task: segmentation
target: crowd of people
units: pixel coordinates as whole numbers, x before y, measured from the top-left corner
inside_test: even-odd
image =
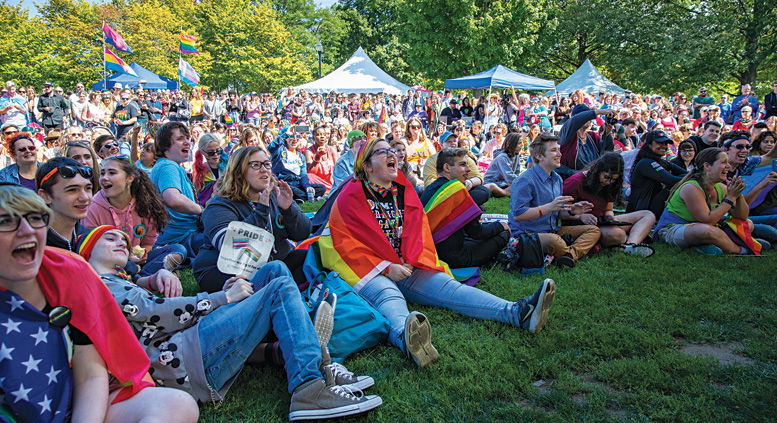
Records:
[[[777,244],[777,80],[761,104],[746,84],[734,101],[710,97],[703,86],[690,101],[683,92],[671,96],[574,92],[567,96],[544,97],[510,91],[472,98],[468,93],[409,91],[406,96],[332,93],[321,95],[286,89],[281,94],[150,90],[117,86],[111,91],[87,91],[79,82],[71,92],[46,82],[40,95],[9,80],[0,98],[3,142],[0,154],[0,240],[6,252],[0,259],[0,323],[6,331],[0,345],[0,421],[197,421],[198,404],[222,400],[245,364],[278,365],[287,373],[291,420],[332,418],[360,414],[382,405],[381,397],[361,393],[375,383],[370,376],[358,376],[331,359],[328,347],[338,298],[325,292],[310,314],[299,292],[310,283],[302,268],[312,252],[304,247],[314,240],[322,268],[335,272],[389,322],[387,341],[422,368],[440,358],[432,342],[432,322],[408,303],[443,307],[474,318],[497,321],[536,333],[544,328],[555,296],[555,281],[547,279],[525,299],[504,299],[458,280],[453,270],[475,268],[494,261],[505,251],[536,248],[542,264],[571,268],[587,255],[609,249],[646,258],[654,256],[654,241],[711,255],[756,255]],[[252,277],[223,271],[218,264],[234,221],[272,233],[269,260]],[[482,217],[492,197],[509,197],[509,213],[486,222]],[[200,293],[185,297],[178,271],[191,267]],[[326,199],[315,217],[302,212],[299,204]]]

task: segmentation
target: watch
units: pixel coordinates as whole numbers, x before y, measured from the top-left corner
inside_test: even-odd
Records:
[[[736,207],[734,202],[729,199],[725,198],[724,198],[722,202],[725,203],[729,204],[732,209],[734,209]]]

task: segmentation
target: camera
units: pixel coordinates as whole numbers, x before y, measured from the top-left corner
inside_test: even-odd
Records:
[[[606,117],[606,123],[609,125],[615,125],[619,122],[618,121],[617,117],[613,116],[614,117]]]

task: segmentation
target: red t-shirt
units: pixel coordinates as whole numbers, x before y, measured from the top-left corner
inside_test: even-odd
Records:
[[[586,192],[583,188],[583,181],[585,176],[583,172],[578,172],[566,179],[563,185],[563,195],[574,197],[574,202],[583,201],[587,201],[593,204],[593,210],[589,213],[598,218],[602,217],[609,202],[605,199],[597,195]]]

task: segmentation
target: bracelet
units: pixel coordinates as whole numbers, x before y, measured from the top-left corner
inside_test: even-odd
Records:
[[[736,208],[736,206],[734,202],[726,198],[724,198],[722,202],[725,203],[729,204],[732,209]]]
[[[541,208],[541,206],[538,206],[539,214],[540,216],[538,217],[542,217],[543,215]]]
[[[571,207],[568,211],[568,214],[571,216],[575,216],[577,215],[572,212],[572,208]]]

